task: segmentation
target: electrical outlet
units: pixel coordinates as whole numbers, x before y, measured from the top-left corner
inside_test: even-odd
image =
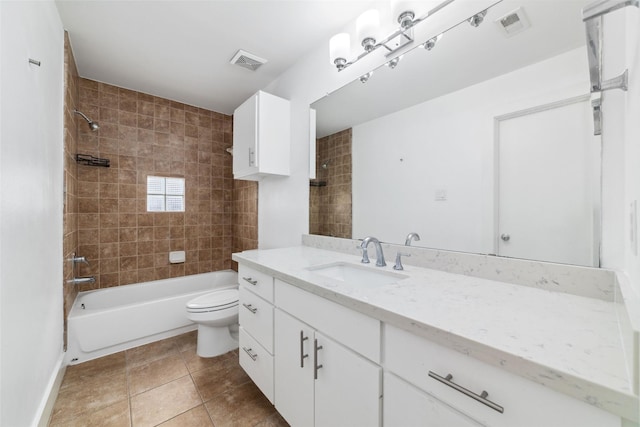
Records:
[[[435,201],[446,201],[447,199],[447,191],[444,189],[437,189],[435,192]]]

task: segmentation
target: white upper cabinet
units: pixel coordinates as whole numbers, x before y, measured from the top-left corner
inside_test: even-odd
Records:
[[[233,173],[235,179],[250,180],[256,181],[268,176],[288,176],[290,172],[290,105],[289,101],[264,92],[259,91],[247,100],[234,111],[233,146]]]

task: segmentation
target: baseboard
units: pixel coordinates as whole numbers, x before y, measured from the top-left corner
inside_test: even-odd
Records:
[[[48,425],[53,409],[56,400],[58,395],[63,378],[66,371],[66,365],[64,362],[65,353],[61,352],[56,363],[54,371],[48,383],[47,388],[34,419],[33,426],[41,427],[45,427]]]

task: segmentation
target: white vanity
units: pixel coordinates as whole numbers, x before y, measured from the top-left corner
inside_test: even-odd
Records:
[[[409,265],[399,273],[388,267],[360,264],[358,255],[306,246],[249,251],[232,255],[239,264],[240,298],[240,364],[288,422],[294,426],[550,426],[631,426],[638,422],[637,373],[624,356],[628,348],[620,318],[625,312],[614,302]],[[421,248],[411,248],[413,261],[419,264]],[[396,246],[384,245],[388,257],[395,255]],[[371,279],[357,284],[358,270]],[[348,239],[341,249],[355,247]],[[354,268],[355,274],[347,278],[345,271]],[[627,330],[633,338],[638,331]]]

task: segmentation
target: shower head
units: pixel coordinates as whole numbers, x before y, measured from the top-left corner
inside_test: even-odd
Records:
[[[87,122],[91,131],[95,131],[99,129],[99,127],[98,123],[93,121],[86,116],[86,115],[79,111],[75,109],[74,108],[73,112],[79,115],[84,118]]]
[[[330,164],[331,159],[329,159],[327,160],[321,164],[321,166],[323,169],[327,169],[328,167],[329,162]]]

